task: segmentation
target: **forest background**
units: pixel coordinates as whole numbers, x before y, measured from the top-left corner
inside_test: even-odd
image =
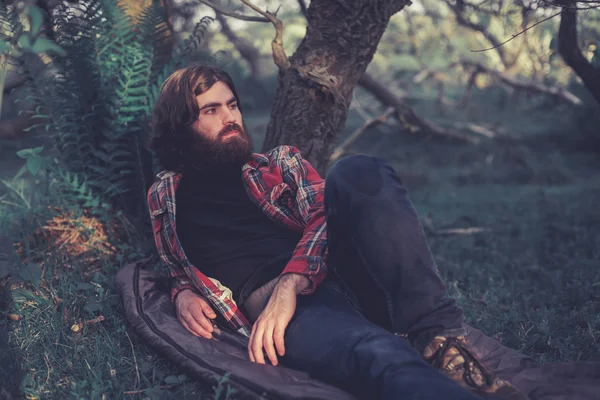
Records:
[[[399,1],[183,1],[50,1],[2,1],[0,7],[0,229],[0,398],[234,398],[225,379],[214,388],[199,385],[147,347],[126,326],[113,278],[120,267],[154,252],[143,193],[159,168],[148,149],[148,116],[162,80],[177,67],[198,61],[223,66],[234,78],[244,106],[244,118],[258,152],[282,143],[295,145],[324,173],[332,162],[348,154],[363,153],[384,157],[393,165],[408,186],[448,289],[464,308],[469,322],[507,345],[542,361],[600,359],[600,214],[597,207],[600,196],[600,12],[596,1],[415,0],[409,5]],[[345,47],[356,60],[331,74],[323,60],[313,56],[329,44],[333,57]],[[340,29],[339,37],[328,31],[322,44],[307,35],[307,19],[318,29]],[[325,118],[317,118],[319,109],[329,110]],[[291,78],[289,62],[298,72]]]

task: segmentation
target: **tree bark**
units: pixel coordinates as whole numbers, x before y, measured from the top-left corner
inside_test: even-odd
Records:
[[[313,0],[307,11],[307,34],[290,60],[290,67],[280,71],[277,91],[262,151],[267,151],[279,145],[292,143],[299,148],[303,155],[319,172],[324,173],[328,160],[334,149],[335,139],[340,132],[346,120],[354,89],[372,59],[391,16],[402,9],[409,2],[405,0]]]
[[[560,3],[565,6],[562,11],[558,35],[558,50],[566,64],[582,79],[584,85],[589,91],[600,105],[600,69],[596,68],[586,60],[579,47],[577,37],[577,17],[576,2],[572,1],[564,1]]]

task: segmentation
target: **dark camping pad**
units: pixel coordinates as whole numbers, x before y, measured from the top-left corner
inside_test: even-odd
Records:
[[[242,399],[309,399],[348,400],[354,397],[339,389],[311,378],[307,374],[280,366],[275,367],[250,363],[247,353],[247,339],[241,335],[223,331],[212,340],[194,337],[178,321],[164,281],[158,274],[146,269],[147,263],[141,262],[124,266],[117,275],[117,287],[123,302],[126,318],[137,334],[160,354],[183,368],[193,378],[208,385],[215,385],[224,374],[229,373],[229,383],[239,392]],[[468,326],[467,340],[472,344],[476,355],[480,357],[483,363],[516,386],[533,400],[600,400],[600,362],[576,362],[537,364],[534,360],[516,351],[506,347],[477,329]]]

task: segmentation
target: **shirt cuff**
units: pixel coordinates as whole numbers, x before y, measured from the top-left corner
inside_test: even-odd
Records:
[[[175,304],[176,298],[182,291],[189,289],[195,292],[197,292],[195,286],[192,284],[190,280],[181,278],[175,278],[172,285],[171,294],[171,299],[173,304]]]

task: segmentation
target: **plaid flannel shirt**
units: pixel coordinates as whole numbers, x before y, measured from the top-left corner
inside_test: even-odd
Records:
[[[324,181],[309,163],[303,159],[298,149],[290,146],[280,146],[265,154],[253,154],[251,160],[243,166],[242,172],[246,189],[251,199],[272,219],[304,234],[301,238],[282,274],[293,273],[305,275],[310,280],[311,286],[300,294],[309,294],[313,292],[326,275],[327,238],[324,205]],[[163,170],[149,190],[147,199],[158,253],[165,264],[173,281],[171,295],[173,302],[179,292],[185,289],[193,289],[209,301],[215,311],[220,313],[234,330],[249,336],[251,328],[251,324],[238,308],[233,299],[232,292],[218,281],[203,274],[201,265],[193,266],[186,256],[176,233],[176,211],[175,194],[183,174]]]

